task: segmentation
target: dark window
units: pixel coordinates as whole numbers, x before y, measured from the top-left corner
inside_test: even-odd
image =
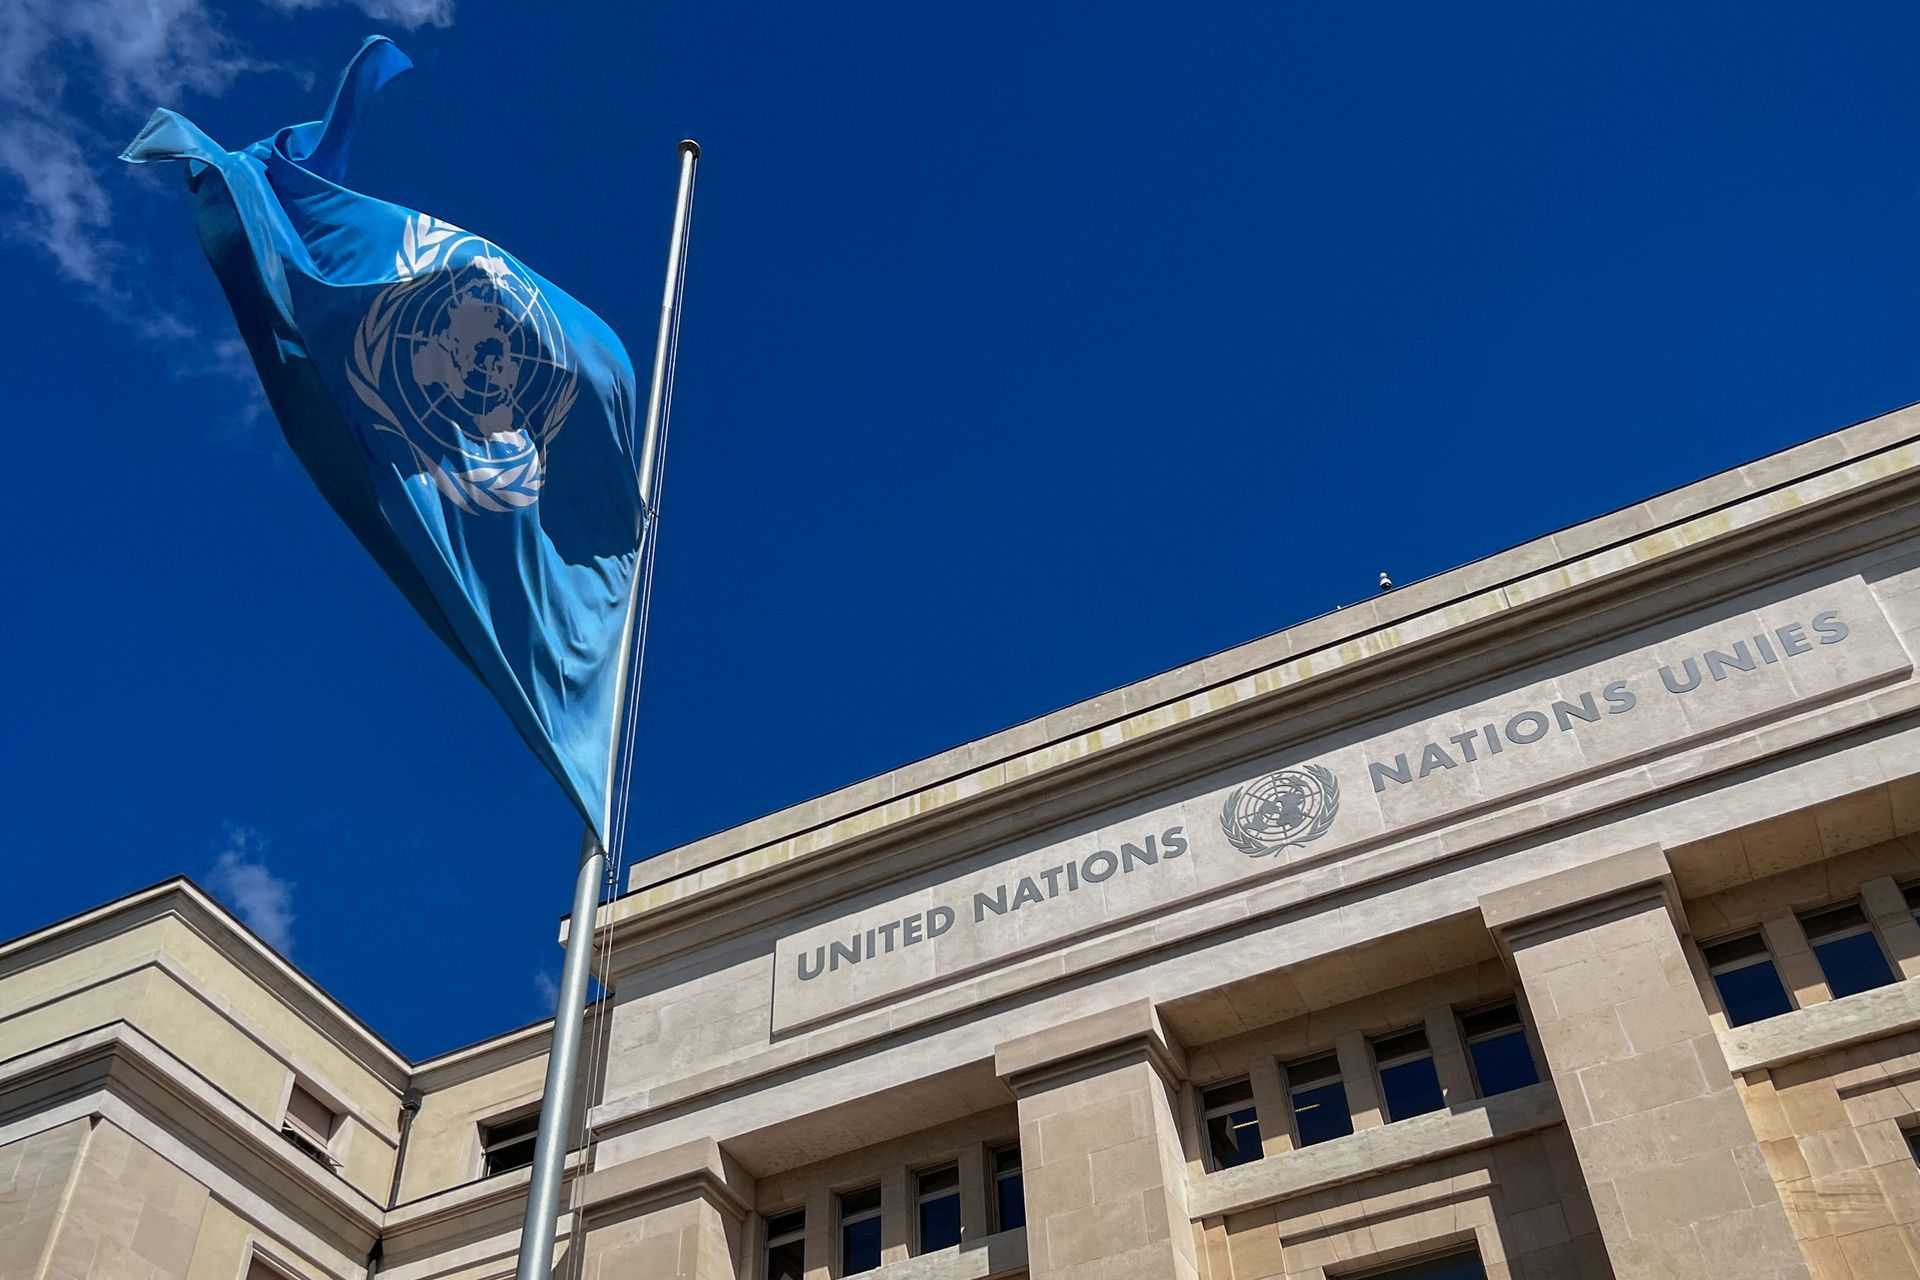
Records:
[[[1920,923],[1920,880],[1900,886],[1902,890],[1909,912],[1913,914],[1917,923]]]
[[[1703,955],[1729,1021],[1733,1025],[1742,1025],[1789,1012],[1792,1007],[1761,933],[1754,931],[1702,945]]]
[[[1460,1025],[1479,1095],[1488,1097],[1537,1083],[1540,1078],[1515,1001],[1508,1002],[1461,1015]]]
[[[1920,1164],[1920,1130],[1906,1130],[1903,1135],[1909,1148],[1910,1153],[1915,1160],[1916,1164]]]
[[[1397,1121],[1441,1109],[1444,1103],[1436,1068],[1424,1029],[1415,1028],[1374,1039],[1370,1042],[1380,1083],[1388,1122]]]
[[[849,1276],[879,1267],[881,1251],[881,1188],[876,1185],[843,1193],[839,1197],[839,1210],[841,1257],[840,1276]]]
[[[1206,1135],[1209,1167],[1216,1170],[1228,1168],[1260,1159],[1263,1153],[1260,1131],[1249,1080],[1243,1079],[1210,1087],[1201,1092],[1203,1123]]]
[[[1894,975],[1869,921],[1858,903],[1853,902],[1801,916],[1801,924],[1833,996],[1837,998],[1893,983]]]
[[[484,1158],[483,1177],[529,1166],[533,1161],[539,1114],[537,1110],[522,1116],[479,1126]]]
[[[339,1118],[328,1106],[306,1088],[296,1083],[291,1089],[282,1123],[281,1134],[297,1148],[322,1165],[331,1168],[339,1164],[330,1154],[330,1143]]]
[[[1297,1137],[1301,1146],[1310,1146],[1352,1133],[1353,1129],[1348,1101],[1336,1056],[1330,1053],[1293,1063],[1286,1068],[1289,1099]]]
[[[1017,1144],[997,1149],[992,1153],[994,1190],[995,1222],[996,1230],[1003,1231],[1025,1226],[1026,1222],[1024,1200],[1023,1176],[1020,1149]]]
[[[805,1209],[796,1209],[768,1217],[766,1221],[767,1234],[765,1280],[802,1280],[804,1269]]]
[[[1336,1273],[1338,1280],[1485,1280],[1486,1272],[1476,1247],[1468,1246],[1404,1263],[1361,1271]]]
[[[916,1177],[916,1203],[919,1252],[928,1253],[958,1244],[962,1236],[958,1171],[956,1165],[950,1164],[921,1172]]]

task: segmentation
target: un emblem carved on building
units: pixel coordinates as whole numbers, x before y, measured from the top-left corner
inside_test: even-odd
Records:
[[[1223,832],[1236,849],[1254,858],[1275,854],[1287,847],[1303,845],[1327,833],[1337,816],[1340,796],[1337,778],[1323,766],[1309,765],[1297,770],[1280,770],[1231,791],[1220,814]]]
[[[423,214],[409,219],[395,258],[395,280],[378,294],[355,333],[347,368],[349,385],[374,416],[373,430],[402,439],[416,466],[446,498],[465,512],[503,512],[535,504],[544,480],[546,448],[564,424],[578,392],[578,370],[569,366],[566,337],[537,288],[506,254],[484,239]]]

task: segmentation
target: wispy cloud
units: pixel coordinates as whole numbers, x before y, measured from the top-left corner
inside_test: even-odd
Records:
[[[117,152],[151,106],[187,106],[191,97],[224,93],[244,76],[281,68],[256,54],[225,28],[203,0],[5,0],[0,5],[0,196],[13,187],[19,198],[0,229],[149,341],[210,348],[194,324],[169,311],[130,305],[129,275],[141,256],[117,235],[113,194]],[[454,0],[355,0],[355,6],[379,21],[410,28],[452,23]],[[335,6],[340,0],[268,0],[268,7],[284,12]],[[198,361],[187,373],[228,373],[246,366],[229,358]]]
[[[271,842],[265,834],[245,823],[226,823],[216,859],[207,877],[208,888],[231,907],[252,930],[282,954],[290,954],[292,948],[293,894],[296,886],[273,873],[264,860]]]
[[[355,6],[376,20],[392,22],[410,29],[426,26],[448,27],[452,23],[455,6],[453,0],[355,0]],[[294,12],[334,6],[335,0],[268,0],[269,6],[284,12]]]

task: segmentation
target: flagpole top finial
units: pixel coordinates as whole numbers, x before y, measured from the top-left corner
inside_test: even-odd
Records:
[[[701,154],[701,147],[697,142],[691,139],[683,139],[678,145],[678,151],[684,155],[690,155],[697,160]]]

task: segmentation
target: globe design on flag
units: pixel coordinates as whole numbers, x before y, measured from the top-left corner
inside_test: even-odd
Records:
[[[1255,857],[1273,854],[1290,845],[1303,845],[1323,835],[1330,828],[1338,812],[1339,790],[1337,780],[1329,770],[1315,764],[1296,770],[1279,770],[1234,790],[1226,797],[1221,816],[1222,828],[1229,841],[1242,852]]]
[[[377,296],[357,334],[347,373],[354,390],[376,416],[374,429],[402,437],[415,469],[465,511],[505,511],[533,505],[545,480],[545,450],[564,424],[578,391],[578,371],[569,365],[566,337],[536,285],[508,256],[484,239],[422,215],[409,221],[395,264],[396,280]]]

